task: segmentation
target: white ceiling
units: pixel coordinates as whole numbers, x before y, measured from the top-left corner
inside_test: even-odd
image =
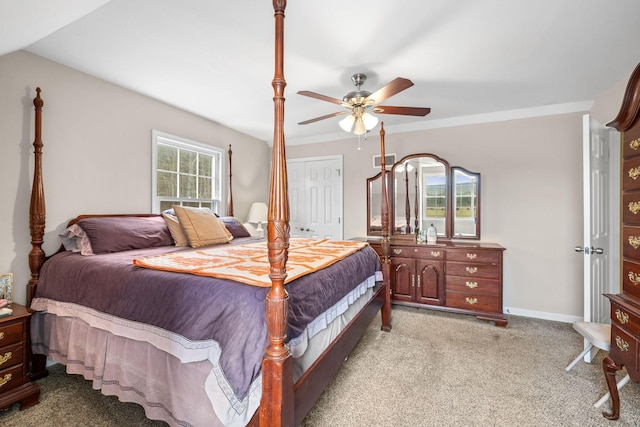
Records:
[[[416,85],[385,101],[382,105],[432,107],[431,115],[424,117],[381,115],[387,131],[417,130],[481,118],[489,113],[546,108],[569,112],[583,109],[602,92],[628,76],[640,59],[640,0],[370,0],[362,1],[332,0],[314,1],[288,0],[285,22],[286,142],[292,144],[344,138],[336,117],[301,127],[298,122],[337,111],[342,107],[295,94],[303,89],[338,98],[354,88],[349,77],[357,71],[369,75],[363,88],[372,92],[397,77],[410,78]],[[271,0],[46,0],[0,0],[0,54],[23,49],[181,108],[271,143],[273,130],[274,20]]]

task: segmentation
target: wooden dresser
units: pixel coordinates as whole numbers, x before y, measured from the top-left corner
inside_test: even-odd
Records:
[[[30,312],[24,307],[15,303],[10,307],[14,310],[12,315],[0,317],[0,410],[6,409],[15,402],[20,402],[20,411],[39,403],[40,387],[31,381],[28,375],[29,355],[29,326]]]
[[[622,293],[614,295],[607,295],[611,304],[611,343],[610,352],[603,362],[605,376],[612,399],[612,411],[604,414],[605,418],[618,419],[620,410],[619,394],[616,385],[615,373],[624,366],[633,381],[640,381],[640,368],[639,363],[640,343],[640,63],[633,72],[627,87],[619,114],[608,126],[613,127],[622,133],[621,202],[622,231],[621,246],[622,261],[621,266]]]
[[[394,304],[434,309],[474,315],[483,320],[492,321],[499,326],[507,326],[507,320],[503,313],[502,298],[502,262],[504,248],[498,244],[466,242],[445,242],[434,244],[416,243],[409,240],[391,240],[391,299]],[[373,248],[381,255],[381,244],[376,241],[369,241]]]

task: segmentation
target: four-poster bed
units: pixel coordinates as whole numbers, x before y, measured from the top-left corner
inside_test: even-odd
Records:
[[[46,259],[42,248],[45,220],[41,127],[42,101],[39,88],[35,101],[35,167],[30,210],[31,243],[28,301],[34,311],[32,322],[34,378],[46,376],[45,357],[62,362],[81,361],[66,367],[94,381],[94,387],[125,400],[141,404],[150,418],[163,419],[173,425],[247,424],[269,426],[299,425],[302,420],[376,315],[381,310],[382,330],[390,331],[388,209],[385,202],[382,207],[382,255],[379,259],[368,245],[327,266],[289,282],[287,266],[297,253],[289,237],[289,211],[284,133],[284,16],[286,0],[274,0],[275,29],[274,130],[266,244],[269,284],[258,288],[209,277],[206,285],[198,275],[142,269],[132,264],[142,257],[163,256],[170,235],[164,230],[162,217],[158,215],[85,215],[72,220],[68,226],[76,225],[101,242],[117,228],[122,230],[122,240],[132,228],[148,227],[156,240],[149,246],[119,241],[116,247],[90,257],[67,251]],[[248,317],[242,309],[247,306],[259,315],[254,324],[241,324],[240,334],[217,332],[218,323],[205,316],[218,319],[226,308]],[[312,297],[314,286],[326,286],[338,282],[336,293],[320,313],[299,312]],[[248,347],[260,347],[260,360],[256,368],[227,349],[236,345],[249,355]],[[95,276],[78,274],[78,283],[53,273],[66,271],[74,262],[82,265],[77,271],[93,271]],[[97,291],[100,281],[108,288],[120,292],[120,298],[112,301]],[[384,162],[384,129],[381,130],[383,197],[386,201],[386,166]],[[227,370],[229,359],[240,359],[250,372]],[[169,300],[172,308],[159,313],[148,310]],[[242,293],[252,295],[254,301],[235,307]],[[329,325],[312,336],[309,326],[325,322]],[[167,287],[158,287],[165,279],[174,278],[181,277],[179,282]],[[191,292],[196,294],[180,311],[181,299]],[[343,307],[334,318],[320,318],[339,306]],[[383,280],[376,282],[372,273],[381,268]],[[230,185],[228,215],[234,212]],[[133,302],[136,293],[147,300],[145,304]],[[226,406],[211,408],[221,396]],[[124,278],[116,284],[106,281],[111,276]],[[138,275],[136,280],[124,276],[134,269]],[[108,261],[110,270],[97,264],[100,260]],[[233,247],[240,244],[244,237],[235,236]],[[91,278],[91,287],[95,292],[86,290],[87,278]],[[239,325],[241,320],[233,318],[225,323]],[[211,329],[213,335],[200,335],[203,329]],[[65,282],[62,288],[54,288],[54,282]],[[120,382],[127,380],[136,385],[128,387]],[[169,391],[173,400],[163,400]],[[234,382],[234,377],[251,379]],[[319,301],[305,306],[321,306]]]

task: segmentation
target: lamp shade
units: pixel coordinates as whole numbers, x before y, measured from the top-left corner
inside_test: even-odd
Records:
[[[247,220],[247,222],[252,223],[262,223],[267,221],[267,216],[268,208],[266,203],[260,202],[255,202],[251,205]]]
[[[351,132],[353,126],[356,119],[354,115],[353,114],[349,114],[343,119],[339,121],[339,124],[342,129],[346,132]]]

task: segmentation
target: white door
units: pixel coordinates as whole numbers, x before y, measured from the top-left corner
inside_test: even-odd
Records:
[[[618,164],[619,154],[619,146],[615,140],[617,132],[605,127],[586,114],[583,118],[583,209],[584,213],[583,232],[583,245],[575,248],[584,254],[584,320],[588,322],[610,323],[610,302],[602,295],[606,293],[616,293],[619,288],[619,279],[618,266],[615,261],[619,252],[617,243],[619,238],[619,201],[617,188],[619,168]],[[584,357],[589,362],[597,351]]]
[[[343,183],[342,170],[342,156],[337,156],[329,157],[302,159],[292,159],[287,162],[287,168],[290,209],[290,237],[303,237],[343,239],[342,215],[342,187]]]

